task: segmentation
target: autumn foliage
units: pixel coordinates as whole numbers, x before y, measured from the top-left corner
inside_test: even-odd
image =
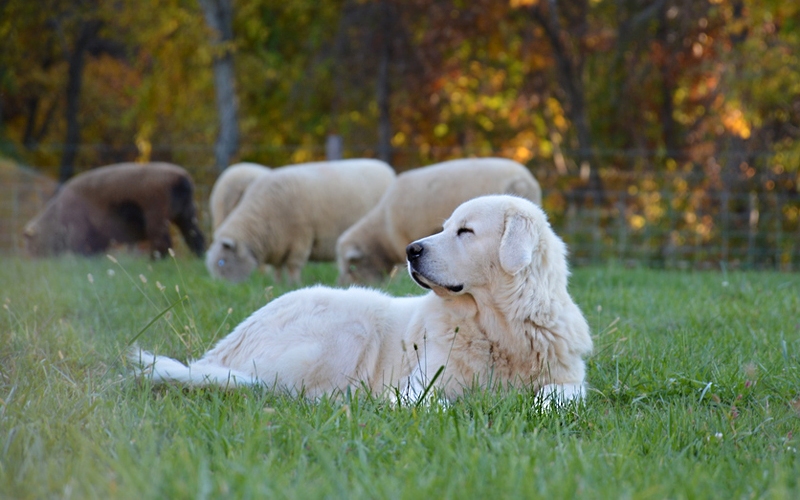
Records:
[[[775,0],[554,0],[292,0],[233,0],[233,40],[221,44],[205,21],[199,2],[187,0],[44,1],[6,0],[0,6],[0,154],[57,177],[73,147],[76,171],[120,160],[164,160],[184,165],[202,185],[214,179],[214,143],[219,125],[212,63],[222,51],[233,54],[240,143],[234,159],[276,165],[324,158],[326,136],[342,136],[345,157],[370,156],[386,158],[400,171],[441,160],[468,155],[502,155],[528,164],[543,180],[547,202],[557,218],[566,216],[569,207],[604,207],[608,225],[622,219],[633,233],[661,221],[659,213],[695,213],[676,217],[692,236],[660,232],[661,248],[721,234],[720,221],[741,217],[744,231],[749,227],[755,192],[757,208],[772,195],[784,232],[798,234],[797,184],[800,161],[800,3]]]

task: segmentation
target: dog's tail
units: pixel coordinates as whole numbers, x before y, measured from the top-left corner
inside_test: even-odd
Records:
[[[134,366],[134,375],[138,378],[149,378],[154,384],[177,383],[195,387],[212,386],[219,386],[225,388],[255,385],[259,383],[258,379],[250,375],[224,367],[198,361],[190,363],[188,366],[172,358],[156,355],[135,347],[129,351],[128,359]]]

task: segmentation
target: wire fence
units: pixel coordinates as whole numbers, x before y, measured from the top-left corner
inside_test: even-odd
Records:
[[[742,176],[726,179],[697,168],[673,172],[640,172],[608,170],[601,175],[603,190],[598,194],[586,190],[585,182],[574,177],[554,175],[553,170],[541,170],[536,174],[546,192],[544,204],[554,227],[568,245],[573,263],[579,265],[615,260],[628,265],[673,268],[732,268],[796,270],[800,264],[800,197],[797,192],[798,172],[779,172],[765,168],[759,173],[748,169]]]
[[[729,268],[794,270],[800,268],[800,198],[797,191],[798,173],[775,170],[773,159],[767,158],[756,168],[749,166],[738,175],[727,179],[716,169],[695,165],[669,172],[658,171],[649,164],[647,169],[628,170],[609,168],[601,170],[601,187],[589,191],[585,177],[560,172],[550,165],[532,165],[531,169],[542,186],[544,196],[543,205],[555,230],[567,242],[572,263],[576,265],[596,264],[613,260],[629,265],[671,268],[718,269],[722,266]],[[55,190],[56,183],[30,169],[14,168],[0,171],[0,253],[21,253],[24,245],[22,234],[25,223],[38,213]],[[213,180],[197,182],[196,196],[203,228],[210,231],[208,198]]]
[[[572,204],[556,226],[569,247],[573,262],[577,264],[596,263],[613,259],[632,265],[674,268],[719,268],[722,264],[732,268],[760,269],[773,268],[788,270],[796,269],[800,262],[800,230],[797,223],[797,208],[786,203],[779,194],[771,193],[706,193],[706,205],[683,211],[679,205],[687,201],[684,196],[671,191],[660,190],[642,195],[632,195],[625,191],[606,192],[610,205],[602,207],[578,208]],[[641,215],[644,210],[662,213],[654,220],[648,220]]]

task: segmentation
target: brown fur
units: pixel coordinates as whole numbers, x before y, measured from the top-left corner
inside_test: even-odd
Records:
[[[164,256],[172,246],[169,223],[177,225],[190,249],[199,256],[203,255],[205,246],[202,232],[197,223],[196,208],[193,199],[193,181],[182,167],[166,163],[137,164],[123,163],[98,168],[82,173],[64,184],[41,212],[27,224],[24,232],[27,252],[33,256],[55,255],[65,252],[89,255],[105,251],[113,243],[128,244],[149,241],[152,257]]]

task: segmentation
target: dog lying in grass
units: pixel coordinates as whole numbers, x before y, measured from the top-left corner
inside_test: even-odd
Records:
[[[134,349],[130,354],[138,376],[151,378],[154,383],[172,382],[191,386],[261,384],[312,398],[352,388],[367,387],[374,393],[416,400],[432,388],[448,399],[456,398],[469,388],[527,387],[565,401],[584,396],[585,357],[593,348],[587,322],[567,291],[568,272],[565,244],[552,230],[543,211],[531,202],[508,194],[474,198],[458,207],[445,223],[443,231],[410,244],[407,248],[408,271],[417,284],[431,291],[423,296],[397,298],[369,288],[353,287],[345,289],[314,286],[293,291],[275,299],[247,318],[200,359],[185,365],[173,359]]]

